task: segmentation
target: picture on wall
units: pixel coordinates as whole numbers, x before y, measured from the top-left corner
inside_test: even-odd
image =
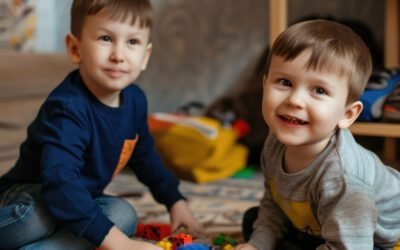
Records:
[[[36,13],[35,8],[37,0],[0,0],[0,49],[10,49],[22,51],[33,51],[35,43],[36,21]]]

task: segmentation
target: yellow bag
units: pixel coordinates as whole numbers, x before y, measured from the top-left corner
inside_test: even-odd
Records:
[[[199,183],[214,181],[231,176],[245,166],[247,160],[248,152],[247,148],[237,143],[238,134],[233,127],[223,127],[218,120],[212,118],[201,116],[188,116],[176,114],[158,113],[154,113],[149,118],[149,122],[150,130],[154,137],[156,147],[168,168],[172,170],[177,176],[183,179],[199,182]]]

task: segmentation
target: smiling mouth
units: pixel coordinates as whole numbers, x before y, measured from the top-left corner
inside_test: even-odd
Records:
[[[125,72],[124,70],[114,69],[107,69],[104,71],[108,73],[107,74],[111,76],[116,77],[123,75]]]
[[[279,115],[280,120],[281,119],[285,122],[295,125],[307,125],[308,123],[308,122],[291,116],[281,115]]]

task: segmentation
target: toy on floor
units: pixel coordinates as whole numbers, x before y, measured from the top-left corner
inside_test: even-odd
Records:
[[[171,235],[171,228],[169,224],[155,223],[143,224],[139,223],[137,227],[137,232],[136,230],[135,236],[151,240],[159,241]]]
[[[213,241],[213,244],[219,246],[223,246],[228,245],[235,246],[239,243],[232,238],[227,236],[222,235],[224,234],[220,234],[216,236]]]
[[[166,238],[162,240],[157,242],[156,245],[156,246],[160,247],[165,250],[172,250],[173,248],[172,242],[169,241],[168,238]]]
[[[188,234],[186,234],[180,233],[182,234],[175,235],[168,237],[171,242],[172,242],[173,246],[176,250],[177,247],[192,243],[192,236]]]
[[[193,243],[191,244],[190,244],[178,247],[177,250],[232,250],[233,248],[233,246],[229,244],[225,244],[224,246],[210,246],[205,244],[199,243]]]
[[[193,243],[192,240],[193,240],[191,235],[180,233],[181,234],[174,235],[167,237],[160,241],[155,244],[165,250],[230,250],[234,248],[238,243],[233,239],[227,236],[220,234],[213,239],[213,245],[209,245],[201,243]]]
[[[169,236],[156,243],[156,245],[164,249],[165,250],[177,250],[180,246],[184,246],[192,243],[192,236],[188,234],[180,233],[180,234]]]
[[[171,228],[169,224],[157,223],[149,223],[147,224],[139,223],[137,227],[137,231],[135,234],[136,237],[140,237],[144,239],[156,241],[156,245],[161,248],[165,250],[231,250],[238,243],[233,239],[229,237],[222,234],[217,235],[213,240],[213,246],[205,244],[199,243],[193,243],[193,238],[191,235],[183,233],[171,234]]]
[[[208,250],[212,249],[211,247],[205,244],[199,243],[191,243],[191,244],[180,246],[176,249],[179,250]]]

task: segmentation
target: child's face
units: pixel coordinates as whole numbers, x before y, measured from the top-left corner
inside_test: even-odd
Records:
[[[284,61],[283,57],[272,56],[268,76],[264,79],[263,102],[263,114],[264,118],[271,130],[277,137],[280,142],[288,146],[314,145],[327,143],[333,133],[339,124],[340,127],[350,126],[346,122],[350,115],[348,109],[353,106],[346,105],[346,101],[348,93],[348,84],[345,78],[330,72],[323,72],[305,69],[305,65],[310,53],[309,51],[305,51],[292,61]]]
[[[70,43],[76,46],[76,54],[71,56],[73,62],[79,64],[81,74],[88,88],[98,97],[107,96],[117,94],[135,80],[146,67],[151,51],[151,44],[148,43],[149,35],[149,28],[140,28],[138,19],[132,26],[129,18],[124,22],[112,20],[103,11],[98,14],[87,16],[85,20],[80,39],[74,37],[70,38]]]

